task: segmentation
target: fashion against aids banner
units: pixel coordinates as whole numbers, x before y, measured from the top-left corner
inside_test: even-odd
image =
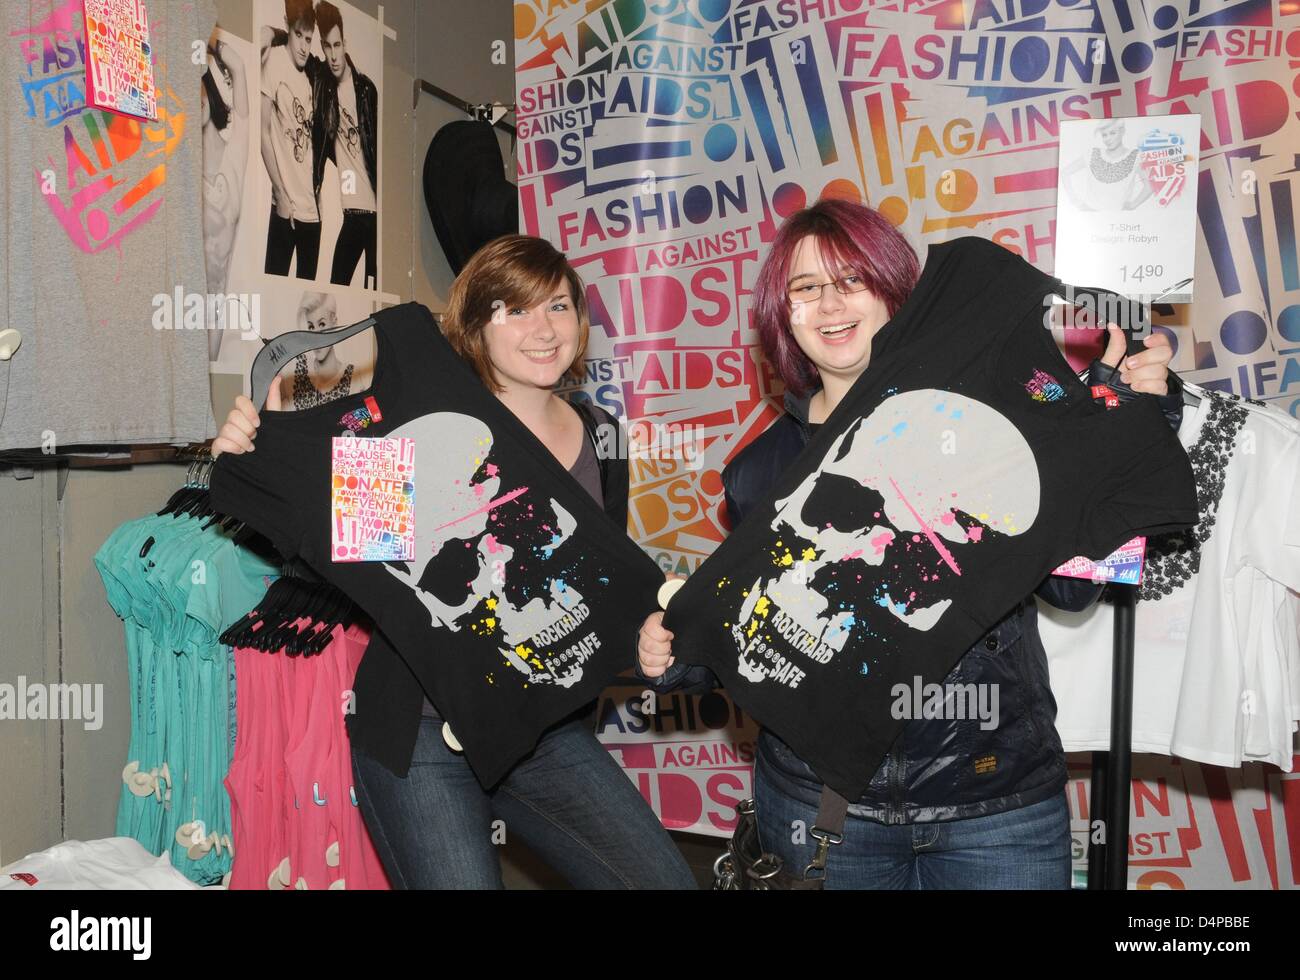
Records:
[[[1060,131],[1066,120],[1200,114],[1195,302],[1155,321],[1177,348],[1173,369],[1204,386],[1270,401],[1294,416],[1300,413],[1300,266],[1293,235],[1300,184],[1291,155],[1300,138],[1294,59],[1300,58],[1300,11],[1288,2],[1025,0],[1009,4],[978,2],[883,3],[872,0],[623,0],[603,3],[518,0],[515,11],[521,227],[562,247],[587,281],[594,325],[583,394],[650,433],[659,426],[658,450],[633,459],[630,531],[668,569],[692,571],[724,535],[720,470],[776,413],[777,382],[756,355],[749,296],[766,244],[785,215],[825,194],[859,198],[886,213],[923,256],[928,243],[976,233],[1014,250],[1045,271],[1053,271]],[[693,451],[670,453],[671,434]]]
[[[611,752],[668,829],[714,836],[728,836],[735,827],[737,802],[753,797],[752,772],[758,728],[754,721],[719,690],[700,695],[674,694],[658,695],[641,685],[627,684],[606,689],[599,702],[596,723],[596,736]]]
[[[631,532],[665,570],[691,573],[727,533],[719,471],[779,413],[780,384],[758,355],[749,315],[750,293],[766,244],[784,216],[823,195],[846,195],[876,206],[901,228],[923,258],[929,244],[968,233],[988,237],[1052,271],[1061,124],[1071,120],[1199,114],[1197,162],[1196,302],[1154,319],[1176,348],[1173,370],[1205,387],[1266,401],[1293,416],[1300,415],[1300,266],[1293,236],[1298,179],[1289,149],[1298,144],[1295,58],[1300,58],[1300,8],[1284,0],[1161,3],[1024,0],[1010,4],[857,0],[621,0],[602,3],[518,0],[515,11],[521,227],[563,247],[586,279],[594,321],[586,378],[574,397],[591,399],[624,418],[643,441],[632,457]],[[1067,331],[1067,356],[1081,368],[1098,343],[1092,332]]]
[[[1135,756],[1131,791],[1128,884],[1135,889],[1294,889],[1300,887],[1300,775],[1282,772],[1272,765],[1252,763],[1236,770],[1150,755]],[[1086,755],[1069,755],[1070,775],[1066,796],[1070,814],[1075,887],[1086,884],[1086,843],[1089,835],[1090,773]]]

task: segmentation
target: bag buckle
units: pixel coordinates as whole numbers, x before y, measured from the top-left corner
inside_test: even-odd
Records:
[[[782,861],[778,856],[767,853],[763,853],[754,863],[745,869],[746,876],[754,883],[754,887],[761,889],[767,889],[769,880],[777,877],[782,872]]]
[[[843,835],[815,826],[808,833],[818,841],[814,856],[810,864],[805,867],[803,876],[806,881],[815,878],[825,878],[826,864],[830,846],[842,843]]]
[[[735,871],[735,867],[730,851],[725,851],[713,862],[714,890],[739,890],[739,883]]]

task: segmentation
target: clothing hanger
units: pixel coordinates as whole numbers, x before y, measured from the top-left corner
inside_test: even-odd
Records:
[[[254,609],[227,629],[219,639],[223,645],[262,649],[263,642],[281,623],[280,613],[291,600],[295,588],[300,580],[287,576],[282,576],[273,582]]]
[[[1128,308],[1128,315],[1122,318],[1128,323],[1140,326],[1150,324],[1150,310],[1166,315],[1173,315],[1173,304],[1159,304],[1159,300],[1193,282],[1193,278],[1189,277],[1163,290],[1152,299],[1145,302],[1131,299],[1111,289],[1093,286],[1071,287],[1073,295],[1088,294],[1096,296],[1111,295]],[[1196,386],[1184,380],[1182,397],[1185,406],[1194,407],[1200,404],[1200,397],[1188,389]],[[1132,328],[1128,328],[1128,355],[1139,353],[1145,349],[1143,342],[1132,335]],[[1064,297],[1066,293],[1066,284],[1056,277],[1057,288],[1053,292]],[[1204,389],[1196,388],[1203,394]]]
[[[168,514],[176,514],[191,495],[194,487],[195,474],[198,458],[192,460],[187,471],[186,478],[181,487],[173,493],[161,510],[157,512],[155,516],[164,516]],[[142,549],[141,558],[146,553]]]
[[[286,646],[290,639],[298,634],[300,628],[297,620],[302,616],[300,611],[308,598],[305,583],[297,579],[282,580],[287,585],[280,595],[282,604],[275,610],[276,617],[268,619],[268,625],[274,624],[271,629],[264,628],[259,632],[257,642],[253,645],[264,652],[273,652]]]
[[[206,483],[199,484],[199,474],[203,460],[201,453],[190,460],[185,480],[181,487],[176,490],[155,516],[165,516],[169,514],[176,518],[187,512],[206,492]],[[139,557],[144,559],[157,541],[152,535],[146,539],[139,552]]]
[[[515,137],[517,133],[516,127],[502,121],[505,115],[516,110],[516,104],[496,102],[488,103],[471,103],[423,79],[417,78],[414,82],[414,93],[413,108],[418,104],[420,92],[426,92],[460,109],[473,118],[486,121]],[[497,109],[505,110],[499,117],[496,113]]]
[[[375,325],[376,319],[372,316],[348,326],[325,331],[294,331],[280,335],[269,341],[258,354],[250,372],[250,390],[255,408],[260,412],[265,405],[271,386],[286,363],[302,354],[336,344]]]
[[[1193,282],[1193,277],[1188,277],[1158,294],[1151,302],[1152,309],[1166,316],[1174,315],[1173,304],[1160,304],[1156,302],[1174,291],[1179,290]],[[1182,384],[1182,401],[1186,407],[1197,407],[1200,403],[1201,397],[1188,389],[1195,386],[1181,378]],[[1197,391],[1203,393],[1203,389],[1197,388]]]
[[[286,651],[292,654],[300,654],[308,652],[309,647],[317,640],[321,631],[332,632],[334,623],[329,611],[335,603],[334,598],[326,588],[315,587],[308,589],[308,600],[299,617],[309,621],[296,627],[296,631],[289,636],[286,642]]]
[[[1192,382],[1183,380],[1183,396],[1184,404],[1190,407],[1196,407],[1201,403],[1202,399],[1210,397],[1210,392],[1206,389]]]

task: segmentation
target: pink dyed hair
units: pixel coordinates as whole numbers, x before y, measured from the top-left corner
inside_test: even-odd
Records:
[[[780,227],[758,274],[754,296],[754,321],[764,353],[784,382],[797,396],[805,396],[818,381],[817,369],[799,347],[791,331],[791,307],[787,292],[791,267],[797,246],[806,236],[816,236],[819,254],[826,269],[850,268],[865,280],[868,289],[885,303],[891,317],[905,301],[919,277],[920,265],[916,253],[903,235],[876,209],[856,202],[839,199],[822,199],[790,216]]]

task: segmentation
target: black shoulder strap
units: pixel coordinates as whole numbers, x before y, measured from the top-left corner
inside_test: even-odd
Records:
[[[376,321],[373,316],[352,325],[327,331],[293,331],[274,338],[257,355],[250,372],[250,392],[255,408],[260,412],[265,404],[271,386],[279,372],[289,360],[302,354],[336,344],[364,330],[376,326]]]
[[[797,877],[791,885],[792,889],[813,889],[823,887],[827,873],[826,868],[830,847],[842,843],[849,801],[828,786],[823,785],[820,796],[818,811],[813,825],[808,834],[818,842],[811,862],[805,867],[802,876]]]

